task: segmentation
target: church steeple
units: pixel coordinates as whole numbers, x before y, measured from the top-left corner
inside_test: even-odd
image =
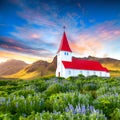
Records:
[[[58,52],[63,51],[72,52],[69,45],[66,35],[65,30],[63,34],[63,35],[60,46],[58,50]]]

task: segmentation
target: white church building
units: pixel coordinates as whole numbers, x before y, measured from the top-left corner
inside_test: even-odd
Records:
[[[67,78],[71,76],[78,76],[80,74],[84,74],[82,75],[87,76],[96,75],[102,77],[110,77],[110,74],[107,68],[103,67],[98,61],[88,60],[77,58],[72,56],[72,50],[70,48],[66,35],[65,31],[63,34],[63,35],[59,49],[57,53],[57,63],[56,76],[58,77],[62,77]]]

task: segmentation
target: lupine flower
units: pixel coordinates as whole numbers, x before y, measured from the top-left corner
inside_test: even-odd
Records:
[[[73,105],[69,104],[69,109],[72,111],[74,111],[74,109]]]
[[[89,107],[90,111],[94,111],[94,107],[90,105]]]
[[[85,108],[85,105],[81,105],[81,108],[79,104],[78,104],[75,109],[73,106],[74,105],[69,104],[69,106],[65,108],[66,113],[67,112],[71,111],[73,114],[77,114],[77,113],[81,114],[92,113],[100,113],[98,109],[96,111],[94,107],[90,105],[91,106],[86,106]],[[102,111],[101,112],[102,114]]]
[[[85,114],[86,113],[86,109],[84,104],[81,108],[82,113]]]

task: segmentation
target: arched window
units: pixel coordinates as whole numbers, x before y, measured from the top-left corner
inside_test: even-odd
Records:
[[[80,74],[82,74],[82,71],[80,71]]]
[[[64,55],[66,55],[66,52],[64,52]]]
[[[100,72],[100,76],[102,76],[102,72]]]
[[[87,75],[89,76],[89,71],[87,71]]]
[[[69,69],[69,74],[70,76],[71,72]]]

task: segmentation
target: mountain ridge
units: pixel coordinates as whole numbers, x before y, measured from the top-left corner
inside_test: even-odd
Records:
[[[40,60],[26,66],[22,69],[14,74],[9,75],[7,76],[3,76],[9,78],[14,78],[29,79],[43,76],[50,75],[55,75],[55,72],[57,64],[57,58],[56,55],[51,63],[50,63],[46,61]],[[109,72],[110,70],[111,76],[120,76],[120,60],[119,60],[112,58],[101,58],[89,56],[87,57],[81,58],[79,59],[94,60],[100,62],[104,67],[108,68]]]
[[[2,76],[14,74],[21,70],[22,69],[26,66],[29,65],[23,61],[19,60],[12,59],[10,60],[9,60],[5,62],[0,63],[0,76]]]

